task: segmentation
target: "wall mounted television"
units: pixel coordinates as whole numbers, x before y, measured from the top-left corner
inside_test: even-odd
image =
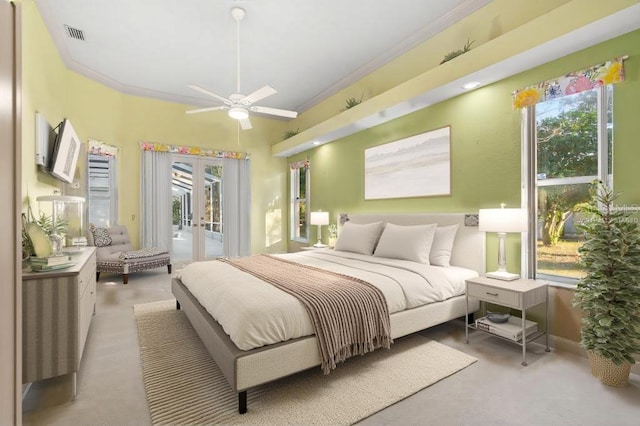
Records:
[[[75,173],[81,147],[81,143],[71,123],[68,119],[64,119],[60,124],[58,128],[58,132],[54,142],[52,153],[50,157],[50,162],[47,168],[49,173],[55,177],[67,183],[72,183]]]

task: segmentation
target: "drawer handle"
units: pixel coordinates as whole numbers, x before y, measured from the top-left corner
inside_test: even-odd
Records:
[[[498,293],[494,293],[486,292],[487,295],[493,296],[497,297],[498,295]]]

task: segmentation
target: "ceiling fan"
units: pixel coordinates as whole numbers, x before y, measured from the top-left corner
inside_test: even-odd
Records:
[[[249,119],[249,112],[253,112],[290,118],[297,118],[297,112],[288,110],[252,105],[256,102],[277,93],[275,89],[268,85],[263,87],[248,95],[244,95],[240,91],[240,22],[245,16],[245,9],[235,7],[231,9],[232,16],[236,21],[237,45],[237,93],[232,94],[227,98],[221,96],[199,86],[195,85],[189,85],[190,88],[213,97],[223,102],[226,105],[190,110],[185,112],[189,114],[220,110],[224,110],[228,112],[229,117],[238,120],[243,130],[247,130],[253,128]]]

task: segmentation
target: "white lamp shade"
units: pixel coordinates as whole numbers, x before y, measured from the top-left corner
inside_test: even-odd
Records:
[[[499,232],[503,233],[522,232],[527,231],[527,210],[518,208],[498,208],[494,209],[479,209],[479,230],[485,232]]]
[[[327,212],[311,212],[310,221],[311,225],[328,225],[329,223],[329,213]]]

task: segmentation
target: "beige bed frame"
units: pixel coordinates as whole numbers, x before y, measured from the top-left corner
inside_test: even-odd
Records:
[[[247,389],[320,365],[321,361],[315,336],[304,337],[247,351],[238,349],[221,327],[178,279],[174,278],[172,282],[172,291],[177,301],[177,308],[183,310],[206,347],[234,391],[238,392],[239,412],[244,414],[247,410]],[[478,231],[477,216],[458,213],[450,214],[441,214],[352,214],[339,216],[343,221],[347,218],[355,223],[368,223],[381,221],[402,225],[436,223],[440,226],[459,224],[450,264],[475,270],[482,274],[485,270],[485,242],[484,233]],[[392,338],[397,338],[458,318],[465,316],[466,308],[465,296],[459,296],[447,300],[395,313],[390,316]],[[477,300],[470,299],[470,312],[476,311],[479,305]]]

